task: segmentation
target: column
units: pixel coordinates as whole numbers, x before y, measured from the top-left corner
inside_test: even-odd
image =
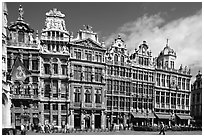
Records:
[[[29,57],[29,68],[27,69],[32,70],[32,54],[30,52]]]
[[[105,110],[101,111],[101,129],[105,129],[105,118],[104,111]]]
[[[61,99],[61,80],[58,80],[58,99]]]
[[[82,110],[81,117],[81,130],[84,130],[85,128],[85,122],[84,118],[85,116]]]
[[[51,78],[50,83],[50,90],[51,88],[50,95],[50,99],[54,98],[53,97],[53,91],[52,93],[53,85],[53,80]]]
[[[29,104],[30,106],[29,110],[30,116],[30,123],[33,123],[33,104]],[[29,129],[31,129],[31,125],[29,125]]]
[[[14,64],[14,54],[12,52],[10,56],[11,56],[11,69]]]
[[[91,127],[93,131],[95,128],[95,119],[94,121],[95,117],[94,119],[95,114],[94,116],[94,111],[92,111],[91,116]]]
[[[13,105],[13,108],[11,108],[12,121],[12,124],[11,124],[14,128],[15,126],[15,110],[14,112],[15,108]]]
[[[70,128],[74,128],[74,110],[71,110],[69,118],[69,124]]]
[[[52,125],[53,121],[53,116],[52,109],[53,111],[52,104],[52,103],[50,103],[50,122]]]
[[[123,126],[125,127],[127,123],[126,124],[127,120],[124,112],[123,119]]]
[[[166,109],[166,93],[168,92],[165,92],[164,97],[164,101],[165,105],[164,103]],[[165,81],[166,81],[166,80],[165,79]]]
[[[24,106],[22,105],[22,101],[21,104],[21,108],[20,106],[21,112],[20,116],[21,115],[22,115],[24,111]],[[22,117],[21,121],[21,125],[24,121],[24,120]]]
[[[39,113],[39,123],[43,124],[44,122],[44,104],[39,102],[38,101],[38,106],[40,106]]]
[[[61,103],[58,103],[58,126],[61,126]]]

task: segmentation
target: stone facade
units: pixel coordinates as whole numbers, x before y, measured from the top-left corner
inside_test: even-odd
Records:
[[[195,121],[194,125],[195,124],[197,126],[202,127],[202,75],[200,71],[199,71],[197,75],[196,74],[196,79],[192,85],[191,98],[191,115]]]
[[[16,128],[20,128],[21,123],[26,124],[27,124],[31,122],[35,124],[35,126],[37,126],[39,117],[39,112],[38,108],[39,102],[39,91],[38,93],[39,85],[39,59],[39,53],[38,40],[36,39],[34,40],[33,36],[34,30],[30,28],[28,24],[24,22],[23,17],[23,10],[21,6],[20,5],[19,12],[19,17],[17,21],[12,23],[8,26],[8,32],[7,55],[7,64],[8,74],[7,76],[10,81],[11,79],[11,74],[10,74],[14,65],[16,58],[19,57],[25,67],[31,72],[31,76],[26,78],[25,81],[21,82],[17,81],[11,81],[11,91],[12,105],[11,109],[12,121],[12,125],[16,127]]]
[[[176,57],[175,52],[167,45],[158,57],[153,59],[150,47],[145,40],[131,55],[127,52],[127,47],[123,39],[119,35],[107,50],[104,43],[99,41],[98,35],[92,29],[90,25],[84,25],[84,28],[79,30],[76,39],[66,28],[65,19],[65,15],[56,9],[53,9],[46,13],[45,25],[41,32],[40,39],[36,33],[36,38],[33,38],[34,29],[33,31],[28,24],[24,22],[22,8],[20,7],[18,20],[8,27],[8,45],[7,60],[8,72],[10,72],[18,55],[26,68],[31,71],[31,75],[23,82],[14,81],[11,89],[12,93],[12,123],[18,128],[21,123],[34,123],[35,127],[39,123],[44,124],[49,123],[58,126],[69,124],[69,128],[82,129],[110,128],[114,124],[118,125],[122,124],[129,127],[133,124],[134,126],[149,125],[163,121],[168,125],[177,124],[188,124],[190,108],[190,71],[181,66],[179,70],[174,69],[174,64]],[[10,80],[11,75],[7,74]]]
[[[176,52],[172,49],[170,47],[168,39],[166,45],[157,58],[155,58],[156,62],[155,77],[155,86],[154,97],[155,107],[156,123],[160,122],[158,121],[162,121],[167,125],[171,126],[172,125],[189,125],[191,117],[190,116],[190,99],[191,95],[190,80],[191,80],[190,69],[187,69],[187,67],[182,68],[182,64],[179,69],[175,69],[174,65],[176,60]]]

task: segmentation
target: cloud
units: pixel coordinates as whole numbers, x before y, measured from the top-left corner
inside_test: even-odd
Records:
[[[149,16],[146,14],[143,16],[132,22],[129,22],[120,27],[116,32],[112,34],[106,39],[105,43],[108,45],[116,38],[119,33],[124,40],[130,53],[134,51],[143,40],[146,40],[152,52],[154,57],[158,56],[158,55],[163,49],[166,44],[166,38],[170,39],[170,44],[169,42],[170,47],[176,51],[177,55],[177,59],[175,63],[177,69],[181,64],[184,66],[189,66],[194,74],[192,75],[194,76],[197,74],[198,70],[202,68],[202,14],[201,10],[193,15],[168,22],[163,18],[162,19],[161,13]]]

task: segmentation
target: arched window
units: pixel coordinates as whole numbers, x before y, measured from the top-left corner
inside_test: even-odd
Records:
[[[24,32],[23,31],[19,31],[18,34],[18,42],[24,42]]]
[[[92,102],[91,97],[91,92],[87,89],[85,93],[85,103],[91,103]]]

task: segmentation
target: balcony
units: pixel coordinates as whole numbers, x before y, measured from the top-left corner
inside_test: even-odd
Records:
[[[84,107],[89,108],[93,107],[92,106],[92,103],[85,103]]]
[[[13,94],[12,97],[12,99],[31,99],[32,101],[33,97],[33,96],[29,94]]]
[[[95,106],[97,108],[102,108],[102,104],[98,103],[96,103]]]

